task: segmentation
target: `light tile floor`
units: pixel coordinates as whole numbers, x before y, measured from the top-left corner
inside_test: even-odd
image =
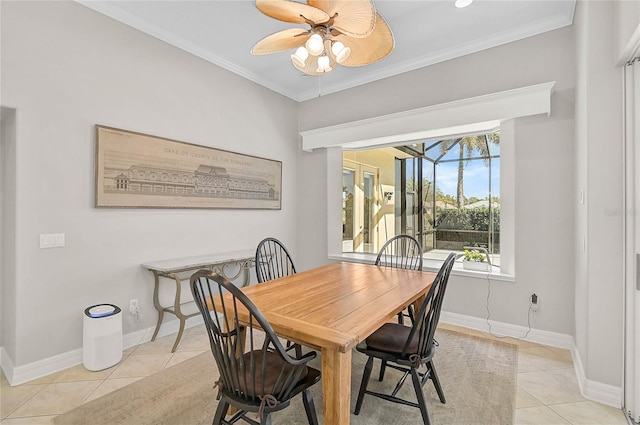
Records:
[[[123,359],[118,365],[100,372],[90,372],[80,365],[19,386],[11,387],[2,374],[0,386],[0,425],[50,425],[54,417],[87,402],[210,349],[203,326],[197,326],[186,331],[176,353],[169,353],[176,336],[172,335],[128,349],[124,352]],[[487,338],[492,338],[519,345],[518,371],[515,425],[627,425],[622,410],[587,400],[580,395],[570,353],[566,350],[543,346],[510,338],[497,338],[486,333],[441,323],[441,327]]]
[[[441,327],[482,337],[493,339],[518,345],[518,369],[516,403],[515,425],[628,425],[623,410],[587,400],[580,393],[570,351],[510,338],[496,337],[483,332],[441,323]]]

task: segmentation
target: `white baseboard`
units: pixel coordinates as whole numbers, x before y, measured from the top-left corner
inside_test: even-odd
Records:
[[[8,381],[11,386],[19,385],[78,365],[83,363],[83,350],[80,348],[67,352],[20,366],[15,366],[13,359],[7,354],[4,348],[0,348],[0,365]],[[123,335],[123,348],[128,349],[150,340],[156,325]],[[173,320],[168,322],[163,323],[157,337],[161,337],[172,334],[177,333],[179,328],[179,320]],[[187,320],[185,327],[187,329],[203,323],[202,317],[195,316]]]
[[[571,353],[578,382],[581,392],[584,397],[597,402],[617,408],[622,408],[623,398],[622,388],[587,379],[585,375],[582,362],[575,343],[571,349]]]
[[[491,333],[498,336],[507,336],[544,345],[570,350],[572,356],[578,384],[582,395],[586,398],[612,407],[621,408],[622,404],[622,388],[587,379],[585,375],[582,362],[573,337],[570,335],[536,329],[532,328],[527,335],[528,327],[499,322],[491,320],[491,329],[485,319],[442,311],[440,321],[459,326]]]
[[[486,319],[442,311],[440,321],[451,324],[485,332],[490,332],[494,335],[499,336],[507,336],[544,345],[560,348],[571,349],[574,345],[574,341],[572,335],[563,334],[531,328],[530,332],[527,327],[490,320],[491,328]]]
[[[5,350],[4,346],[0,348],[0,367],[2,367],[5,376],[10,383],[13,376],[8,376],[11,374],[15,367],[11,358]],[[5,367],[6,364],[6,369]]]

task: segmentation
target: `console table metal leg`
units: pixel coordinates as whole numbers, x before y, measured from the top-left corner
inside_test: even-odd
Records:
[[[169,274],[168,276],[174,279],[176,283],[176,291],[174,305],[174,311],[176,316],[179,320],[179,330],[174,344],[171,351],[173,353],[176,349],[180,341],[185,328],[185,324],[187,317],[182,313],[181,308],[181,285],[182,279],[176,274]]]
[[[253,261],[248,261],[243,264],[242,268],[244,269],[244,277],[242,287],[246,287],[249,284],[250,280],[250,269],[251,269],[253,265]]]
[[[151,341],[155,341],[155,340],[157,336],[161,325],[163,320],[164,312],[163,310],[159,310],[158,313],[158,318],[156,326],[154,332],[152,336]]]
[[[179,317],[179,330],[175,341],[173,346],[171,350],[172,353],[174,353],[181,339],[185,326],[186,319],[183,317]]]
[[[155,282],[154,290],[153,295],[153,302],[154,306],[158,313],[158,317],[157,322],[151,341],[155,340],[157,336],[163,320],[164,311],[159,301],[159,277],[160,277],[156,271],[153,271]]]

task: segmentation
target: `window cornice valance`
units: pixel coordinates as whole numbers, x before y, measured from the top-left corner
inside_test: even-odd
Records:
[[[347,149],[356,149],[362,147],[374,147],[415,140],[437,138],[441,136],[461,135],[488,131],[497,127],[501,121],[521,117],[542,114],[550,115],[551,97],[555,81],[445,103],[321,128],[301,132],[303,150],[310,151],[317,148],[340,147]]]

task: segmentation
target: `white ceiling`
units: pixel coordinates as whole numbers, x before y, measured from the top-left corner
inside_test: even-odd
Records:
[[[395,49],[388,57],[372,65],[352,68],[340,67],[321,77],[304,75],[293,67],[290,58],[292,51],[254,57],[250,52],[252,45],[268,34],[298,26],[269,18],[258,11],[251,0],[111,1],[77,0],[84,5],[295,100],[302,101],[415,69],[566,26],[572,24],[576,0],[476,0],[467,8],[459,9],[454,6],[454,0],[377,0],[375,5],[379,13],[386,19],[395,36]]]

